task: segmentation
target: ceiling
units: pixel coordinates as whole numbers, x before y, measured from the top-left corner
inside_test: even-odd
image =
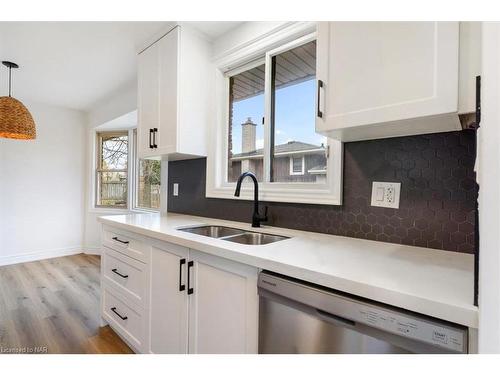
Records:
[[[243,21],[200,21],[196,22],[185,22],[185,23],[195,27],[200,31],[207,35],[210,39],[214,40],[243,23]]]
[[[136,55],[139,48],[153,36],[166,29],[169,22],[0,22],[0,60],[10,60],[20,65],[20,69],[13,71],[13,95],[21,100],[28,100],[80,110],[89,111],[97,103],[123,88],[132,86],[136,78]],[[213,40],[242,22],[190,22]],[[0,75],[0,95],[7,95],[7,69],[1,66]]]
[[[137,110],[135,110],[105,123],[95,128],[101,131],[117,130],[130,129],[137,127]]]

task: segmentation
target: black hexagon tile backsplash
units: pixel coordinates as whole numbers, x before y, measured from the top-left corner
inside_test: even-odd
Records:
[[[474,171],[475,149],[475,130],[461,131],[348,143],[344,144],[344,181],[342,206],[292,204],[272,202],[266,203],[269,207],[270,225],[358,238],[418,246],[467,253],[475,253],[475,208],[478,192]],[[168,211],[247,222],[251,219],[252,202],[205,198],[205,183],[206,159],[169,162],[169,186],[175,182],[180,183],[181,194],[177,197],[168,196]],[[370,206],[372,181],[401,182],[400,209],[393,209]]]

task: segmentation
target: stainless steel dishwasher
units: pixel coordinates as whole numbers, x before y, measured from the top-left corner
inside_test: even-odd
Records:
[[[259,276],[258,289],[260,301],[259,324],[259,353],[389,353],[460,353],[464,354],[468,352],[468,331],[465,327],[357,297],[266,271],[262,271]]]

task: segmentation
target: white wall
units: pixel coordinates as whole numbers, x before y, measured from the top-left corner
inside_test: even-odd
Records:
[[[84,158],[86,115],[82,112],[30,102],[24,102],[33,115],[37,128],[37,139],[33,141],[12,140],[0,138],[0,265],[81,252],[83,232],[85,163]]]
[[[500,154],[498,146],[500,142],[500,109],[498,104],[500,100],[500,23],[493,23],[488,22],[483,23],[482,68],[482,117],[481,126],[478,132],[478,179],[480,188],[479,193],[479,227],[480,233],[479,284],[479,353],[500,353],[500,230],[500,201],[499,197],[500,185]]]
[[[121,89],[94,104],[89,112],[88,120],[89,119],[88,125],[90,128],[94,128],[137,109],[137,81],[130,82]]]
[[[93,160],[95,143],[94,134],[94,129],[97,127],[129,113],[137,109],[137,86],[136,82],[132,82],[122,90],[116,93],[96,104],[88,114],[88,120],[86,134],[85,156],[86,164],[85,169],[86,173],[85,188],[85,210],[84,223],[83,246],[85,253],[100,254],[100,233],[101,225],[97,220],[98,216],[129,213],[125,210],[107,209],[97,209],[93,207],[93,196],[94,192],[93,187],[94,159]]]

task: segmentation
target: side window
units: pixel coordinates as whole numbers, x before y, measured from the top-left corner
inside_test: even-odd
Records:
[[[161,162],[157,160],[138,159],[137,189],[137,207],[155,210],[160,210],[160,192],[161,170]]]
[[[97,207],[126,208],[128,205],[127,199],[128,195],[128,155],[129,147],[128,132],[103,132],[97,133],[97,138],[96,193],[96,197],[95,201]]]

